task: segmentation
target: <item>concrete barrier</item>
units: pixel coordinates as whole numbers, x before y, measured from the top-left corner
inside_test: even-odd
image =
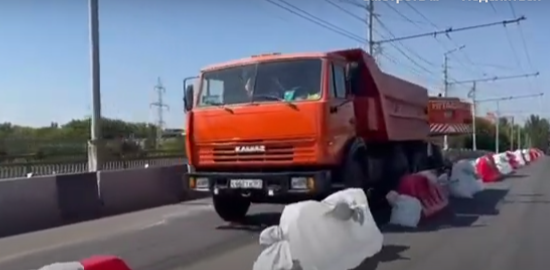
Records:
[[[89,173],[69,174],[57,175],[56,177],[57,197],[59,209],[65,222],[72,222],[97,218],[100,216],[101,204],[98,192],[98,183],[96,173],[91,172]]]
[[[205,197],[209,195],[188,190],[183,180],[188,167],[184,165],[171,166],[89,173],[67,174],[26,178],[5,179],[0,181],[0,237],[58,226],[69,223],[98,218],[107,215],[120,214]]]
[[[107,215],[118,214],[138,210],[155,207],[168,204],[177,203],[184,199],[184,192],[182,179],[185,172],[183,164],[178,166],[112,171],[102,171],[97,174],[99,186],[99,194],[102,204],[102,214]]]
[[[45,177],[7,179],[0,181],[0,236],[4,236],[56,226],[62,223],[62,215],[58,205],[58,197],[57,180],[56,176],[43,176]]]

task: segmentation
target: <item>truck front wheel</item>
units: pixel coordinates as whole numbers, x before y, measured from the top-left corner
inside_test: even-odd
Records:
[[[214,207],[218,215],[224,220],[230,222],[237,222],[241,221],[245,218],[251,204],[251,202],[239,196],[214,196],[213,199]]]

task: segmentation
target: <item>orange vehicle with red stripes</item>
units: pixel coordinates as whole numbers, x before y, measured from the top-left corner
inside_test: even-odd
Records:
[[[403,175],[440,166],[427,149],[431,149],[429,111],[437,123],[442,122],[437,104],[430,110],[428,92],[426,88],[381,71],[372,57],[359,48],[329,52],[286,54],[264,54],[214,65],[203,68],[195,85],[184,85],[187,126],[186,148],[190,169],[186,179],[191,189],[212,193],[216,212],[225,220],[232,221],[242,219],[252,203],[285,203],[322,198],[337,190],[352,187],[365,189],[370,204],[373,208],[378,203],[386,203],[385,194],[396,187]]]
[[[458,98],[452,97],[429,97],[428,115],[430,124],[430,133],[432,136],[470,134],[472,130],[472,122],[471,103],[463,101]]]

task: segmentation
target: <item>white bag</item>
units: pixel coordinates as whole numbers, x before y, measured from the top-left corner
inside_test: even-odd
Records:
[[[422,210],[422,206],[419,200],[413,197],[406,195],[399,194],[394,191],[390,191],[386,197],[392,206],[392,210],[391,214],[390,223],[391,224],[397,225],[405,227],[416,228],[421,218]]]
[[[281,215],[279,225],[272,226],[265,229],[260,233],[259,241],[260,245],[267,247],[262,252],[254,263],[253,270],[290,270],[296,268],[296,262],[293,258],[291,252],[289,240],[289,232],[292,230],[296,230],[296,220],[297,220],[302,208],[306,206],[308,202],[301,202],[297,203],[291,204],[285,207]]]
[[[254,265],[254,270],[287,270],[298,266],[304,270],[345,270],[352,269],[360,265],[365,258],[373,256],[381,250],[383,241],[383,236],[378,229],[370,212],[365,194],[361,189],[349,189],[335,193],[322,202],[306,201],[288,205],[283,212],[280,226],[271,227],[261,232],[264,237],[263,244],[272,244],[261,253]]]
[[[472,187],[471,188],[473,192],[473,194],[476,194],[484,190],[484,184],[482,180],[480,179],[475,179],[477,180],[472,183]]]
[[[451,196],[459,198],[473,198],[474,192],[473,184],[477,179],[474,169],[470,162],[466,160],[462,160],[457,162],[453,167],[449,185],[449,191]]]

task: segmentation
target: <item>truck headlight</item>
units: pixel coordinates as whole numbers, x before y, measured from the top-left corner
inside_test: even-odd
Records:
[[[195,189],[200,190],[209,190],[209,179],[204,177],[198,177],[200,178],[196,178],[195,183]]]
[[[292,177],[291,180],[291,188],[294,189],[308,189],[307,181],[309,180],[305,177]]]

